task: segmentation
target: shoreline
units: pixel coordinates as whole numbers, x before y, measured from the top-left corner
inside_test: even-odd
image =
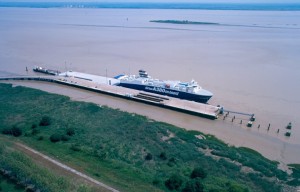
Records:
[[[196,131],[187,131],[176,126],[162,122],[154,121],[144,116],[129,113],[107,107],[80,101],[73,101],[68,97],[49,93],[35,89],[18,86],[13,88],[11,84],[1,84],[2,102],[3,108],[1,117],[5,130],[6,138],[18,141],[23,141],[31,147],[45,154],[49,154],[62,162],[69,162],[69,166],[80,167],[89,175],[94,176],[106,184],[123,191],[154,191],[158,189],[165,191],[166,187],[171,190],[167,181],[176,173],[182,182],[182,188],[186,188],[188,182],[199,165],[203,165],[203,171],[207,177],[202,178],[203,186],[207,191],[214,190],[218,191],[230,183],[246,190],[263,191],[269,190],[278,192],[282,189],[289,191],[297,190],[294,186],[299,184],[299,171],[298,164],[290,166],[295,167],[295,174],[291,175],[278,169],[279,162],[271,161],[255,151],[244,147],[238,148],[229,146],[215,137]],[[17,136],[16,132],[8,132],[19,129],[21,134],[18,139],[13,139],[11,134]],[[11,161],[2,162],[4,165],[13,162],[14,157]],[[160,185],[156,184],[155,180],[159,180]],[[230,191],[231,187],[227,187],[226,191]]]
[[[100,105],[106,105],[114,109],[119,109],[127,112],[140,114],[156,121],[165,122],[177,126],[186,130],[196,130],[204,133],[213,135],[217,138],[230,145],[238,147],[248,147],[257,151],[267,158],[273,160],[280,162],[280,166],[283,170],[287,168],[287,164],[300,163],[300,155],[298,152],[300,145],[287,142],[271,136],[261,134],[250,129],[244,129],[237,125],[229,123],[229,124],[221,120],[212,121],[207,119],[196,117],[178,112],[171,111],[167,109],[163,109],[153,106],[117,98],[70,87],[43,82],[31,82],[10,81],[2,83],[8,83],[19,86],[29,87],[42,90],[44,91],[61,95],[69,96],[72,100],[90,102]]]

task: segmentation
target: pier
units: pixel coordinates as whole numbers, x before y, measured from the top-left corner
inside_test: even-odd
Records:
[[[106,77],[98,76],[75,72],[67,72],[58,76],[22,76],[0,77],[0,81],[22,80],[33,81],[41,81],[54,83],[86,90],[99,93],[121,98],[151,105],[176,111],[193,115],[210,119],[217,119],[220,112],[220,107],[215,106],[207,104],[199,103],[166,96],[137,90],[121,87],[114,85],[117,83],[115,79]]]
[[[254,116],[254,114],[252,114],[240,112],[233,111],[224,109],[223,111],[229,113],[241,115],[253,117],[251,116]]]

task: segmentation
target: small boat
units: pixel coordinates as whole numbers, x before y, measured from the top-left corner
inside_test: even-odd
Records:
[[[35,66],[33,69],[34,72],[45,73],[43,74],[54,75],[59,75],[60,73],[61,72],[49,69],[43,68],[44,67]]]

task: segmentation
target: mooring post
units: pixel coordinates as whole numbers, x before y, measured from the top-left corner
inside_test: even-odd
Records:
[[[240,124],[242,124],[242,120],[241,119]]]
[[[278,128],[277,133],[279,133],[279,129]]]
[[[260,127],[260,123],[258,126],[258,130]]]
[[[235,119],[235,116],[232,118]]]
[[[291,129],[292,127],[292,123],[290,121],[286,128],[287,129]]]

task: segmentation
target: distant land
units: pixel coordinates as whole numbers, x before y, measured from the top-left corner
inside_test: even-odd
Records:
[[[98,2],[0,2],[0,7],[13,7],[36,8],[111,8],[134,9],[188,9],[211,10],[256,10],[279,11],[300,11],[300,3],[278,3],[274,4],[268,3],[211,3],[128,3],[120,3]]]
[[[186,24],[201,25],[219,25],[219,23],[205,22],[187,21],[189,20],[152,20],[149,22],[163,23],[178,24]]]

